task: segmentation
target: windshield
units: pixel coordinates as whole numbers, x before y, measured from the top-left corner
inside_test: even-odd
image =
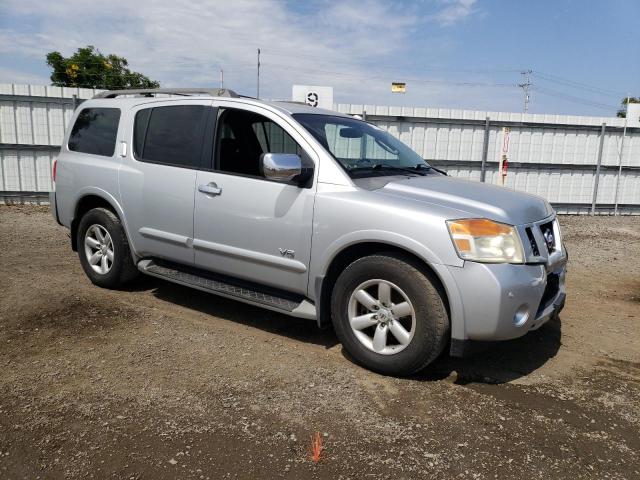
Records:
[[[400,172],[406,174],[424,175],[431,167],[415,152],[406,145],[385,131],[375,126],[360,120],[346,117],[317,114],[294,114],[295,119],[305,127],[334,157],[352,177],[387,175],[396,175]]]

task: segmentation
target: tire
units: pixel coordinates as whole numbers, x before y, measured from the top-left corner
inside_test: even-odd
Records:
[[[332,322],[336,333],[344,348],[356,363],[368,369],[385,375],[406,376],[420,371],[439,356],[447,345],[449,334],[449,320],[446,307],[434,280],[409,258],[390,253],[369,256],[356,260],[347,267],[338,278],[333,288],[331,300]],[[376,341],[377,334],[386,339],[384,349],[382,341]],[[373,299],[378,303],[371,308],[365,306]],[[383,306],[379,298],[387,299],[387,307]],[[359,328],[352,328],[351,318],[357,318],[352,324]],[[387,289],[391,292],[389,297],[384,294]],[[398,321],[405,331],[399,329]],[[363,289],[370,297],[361,293]],[[362,325],[369,325],[361,329]]]
[[[92,283],[103,288],[116,289],[120,287],[137,276],[138,271],[133,262],[127,238],[119,218],[110,210],[103,208],[94,208],[86,213],[81,219],[78,227],[77,236],[78,253],[82,267]],[[101,235],[104,240],[101,244],[100,241]],[[95,256],[99,249],[100,255]],[[100,243],[96,247],[95,242]]]

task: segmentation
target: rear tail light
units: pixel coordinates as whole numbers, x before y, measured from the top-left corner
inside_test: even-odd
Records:
[[[52,174],[52,179],[54,183],[56,182],[57,166],[57,159],[54,159],[53,161]]]

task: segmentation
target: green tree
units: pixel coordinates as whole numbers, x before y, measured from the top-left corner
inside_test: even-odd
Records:
[[[62,56],[60,52],[54,51],[46,55],[47,64],[52,68],[51,79],[53,85],[59,86],[93,88],[113,90],[131,88],[159,88],[159,83],[140,73],[129,70],[127,60],[114,54],[104,55],[92,46],[80,48],[72,55],[66,58]]]
[[[630,103],[640,103],[640,97],[628,97],[630,98],[625,97],[621,102],[621,109],[617,111],[617,116],[620,118],[626,118],[626,111],[627,101]]]

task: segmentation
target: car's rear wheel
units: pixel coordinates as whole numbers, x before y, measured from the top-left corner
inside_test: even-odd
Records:
[[[332,294],[332,320],[337,336],[350,356],[359,364],[376,372],[391,375],[409,375],[422,369],[441,354],[446,344],[449,330],[449,320],[443,299],[438,290],[436,281],[408,258],[390,253],[364,257],[355,261],[347,267],[337,279]]]
[[[86,274],[93,283],[103,288],[118,288],[136,276],[138,271],[133,262],[126,235],[119,219],[112,211],[104,208],[95,208],[86,212],[80,221],[77,233],[78,252],[81,264]]]

